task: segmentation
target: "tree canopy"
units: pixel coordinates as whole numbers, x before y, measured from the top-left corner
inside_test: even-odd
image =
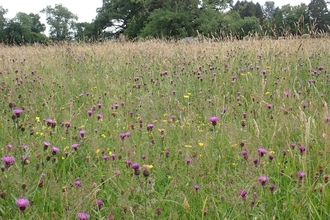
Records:
[[[287,4],[280,7],[276,6],[275,1],[266,1],[264,5],[246,0],[235,1],[231,0],[103,0],[101,6],[96,9],[97,14],[93,22],[78,22],[78,16],[73,14],[69,9],[58,3],[53,7],[48,5],[39,12],[46,14],[46,21],[49,28],[49,39],[54,41],[71,40],[92,40],[111,39],[123,35],[131,39],[150,38],[178,39],[180,38],[201,36],[222,38],[229,36],[241,39],[252,34],[265,35],[274,37],[320,33],[324,33],[328,31],[330,23],[330,16],[326,0],[311,0],[308,5],[303,3],[295,6]],[[11,19],[6,18],[7,10],[0,6],[0,42],[14,44],[40,42],[46,42],[48,39],[43,33],[47,26],[41,22],[39,14],[18,12],[15,17]]]

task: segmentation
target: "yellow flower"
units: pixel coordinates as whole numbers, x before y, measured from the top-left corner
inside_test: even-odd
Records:
[[[267,95],[271,93],[267,91],[265,94]]]
[[[270,66],[266,66],[266,70],[267,68],[268,70],[272,67]]]
[[[64,147],[64,151],[68,149],[70,147],[66,146]]]
[[[97,149],[95,152],[97,155],[100,151],[100,149]]]
[[[40,122],[40,117],[36,117],[35,120],[36,122]]]
[[[205,146],[204,145],[204,143],[200,142],[197,144],[201,147]]]
[[[40,134],[38,133],[40,132],[36,132],[36,135]]]
[[[251,72],[247,72],[247,74],[251,74]]]
[[[45,134],[41,132],[40,135],[41,136],[43,136]]]
[[[110,150],[109,153],[110,157],[112,154],[112,152]]]
[[[149,169],[152,169],[154,166],[153,165],[149,165]]]
[[[168,115],[166,113],[162,116],[166,117]]]
[[[101,135],[102,138],[106,138],[106,135],[104,134]]]
[[[275,151],[271,150],[269,153],[273,155],[274,153],[275,155]]]
[[[167,120],[162,120],[163,123],[167,123]]]
[[[169,176],[168,175],[168,179],[171,179],[173,177]]]
[[[235,148],[239,145],[237,144],[232,144],[232,147]]]
[[[188,91],[187,95],[189,96],[193,93],[189,93]]]
[[[241,76],[245,76],[247,74],[243,74],[242,72]]]
[[[188,99],[190,97],[187,95],[185,95],[184,98]]]
[[[186,148],[192,148],[192,146],[190,145],[185,145]]]

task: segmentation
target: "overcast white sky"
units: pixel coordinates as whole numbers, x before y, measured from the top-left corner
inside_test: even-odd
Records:
[[[96,15],[96,9],[102,6],[102,0],[91,0],[87,1],[81,0],[28,0],[30,1],[24,0],[1,0],[0,4],[3,8],[8,9],[8,13],[6,14],[6,18],[14,18],[17,12],[24,12],[28,14],[31,13],[38,13],[42,18],[42,22],[46,24],[45,17],[39,12],[48,5],[55,6],[55,4],[61,4],[69,9],[73,13],[79,16],[79,22],[92,22]],[[295,5],[299,5],[300,3],[304,3],[309,4],[311,0],[274,0],[276,6],[281,6],[286,4]],[[259,2],[263,7],[265,0],[253,0],[254,3]],[[236,2],[236,0],[233,1]]]

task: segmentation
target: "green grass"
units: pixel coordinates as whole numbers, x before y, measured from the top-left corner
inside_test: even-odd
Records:
[[[272,40],[223,42],[219,43],[209,42],[185,44],[150,41],[133,43],[117,43],[111,42],[89,45],[63,45],[44,47],[1,47],[0,68],[0,135],[1,157],[9,155],[15,158],[15,163],[8,168],[3,161],[0,176],[0,216],[4,219],[76,219],[79,212],[87,212],[91,219],[108,219],[109,214],[118,219],[326,219],[330,216],[329,186],[326,179],[329,172],[329,150],[330,122],[328,105],[330,97],[328,68],[329,38],[276,41]],[[22,212],[16,205],[16,201],[23,194],[31,204]],[[140,175],[136,175],[131,167],[126,165],[126,159],[140,164]],[[14,108],[25,109],[20,118],[12,119]],[[270,180],[263,187],[257,179],[264,174]],[[220,118],[217,125],[213,127],[209,119],[212,115]],[[262,146],[269,152],[262,157],[256,151]],[[56,126],[47,126],[46,117],[55,120]],[[121,141],[119,134],[130,131],[130,136]],[[103,160],[104,155],[116,154],[115,159]],[[57,146],[61,151],[54,155],[51,151],[52,146]],[[242,198],[238,192],[244,188],[247,192],[246,198]],[[298,171],[306,172],[306,178],[298,179]],[[52,144],[44,151],[44,141],[48,141]],[[305,146],[307,150],[301,154],[298,146]],[[102,208],[96,206],[97,200],[103,200]],[[77,152],[70,146],[75,143],[79,144]],[[82,181],[81,187],[74,184],[77,178]],[[247,160],[242,155],[243,149],[248,151]],[[271,193],[269,184],[273,184],[277,187]],[[192,158],[192,162],[187,166],[185,158]],[[79,135],[81,129],[86,131],[84,138]],[[151,131],[147,129],[148,124],[155,124]],[[65,127],[64,122],[70,122],[70,127]],[[23,144],[29,147],[25,150],[21,149]],[[20,156],[29,157],[25,162]],[[99,120],[97,115],[102,114],[103,118]],[[86,112],[92,108],[92,115]],[[268,155],[275,155],[271,161]],[[201,186],[197,191],[195,185]]]

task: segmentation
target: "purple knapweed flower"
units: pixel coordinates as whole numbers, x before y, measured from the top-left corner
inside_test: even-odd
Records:
[[[176,90],[172,90],[173,95],[174,95],[178,92]]]
[[[156,210],[156,214],[159,215],[162,213],[162,210],[159,206]]]
[[[296,146],[296,144],[295,143],[291,143],[290,146],[293,150]]]
[[[132,161],[128,160],[125,161],[127,167],[132,166]]]
[[[266,149],[262,148],[258,148],[257,153],[258,151],[259,156],[262,157],[266,154],[268,153]]]
[[[197,192],[200,188],[200,186],[196,184],[195,186],[194,184],[194,188]]]
[[[13,147],[13,145],[11,144],[7,144],[6,146],[8,150],[11,150]]]
[[[103,203],[103,201],[99,199],[96,201],[96,203],[99,209],[102,207]]]
[[[270,109],[274,107],[274,105],[272,104],[267,104],[267,108]]]
[[[99,109],[103,106],[101,105],[103,104],[99,103],[97,105]]]
[[[9,155],[6,155],[2,157],[2,161],[5,163],[5,167],[8,168],[15,163],[15,161],[14,157],[13,157]]]
[[[89,109],[87,112],[87,113],[90,117],[93,113],[93,109]]]
[[[77,214],[77,218],[80,220],[85,220],[89,219],[90,215],[87,213],[85,213],[81,212]]]
[[[23,211],[25,210],[28,205],[29,207],[29,200],[22,195],[23,196],[21,196],[16,200],[16,204],[18,208],[22,211]]]
[[[266,182],[268,182],[269,178],[266,176],[260,176],[258,179],[258,181],[263,185],[261,186],[265,186]]]
[[[81,129],[80,131],[79,129],[79,134],[81,138],[83,138],[86,132],[85,130]]]
[[[300,153],[302,156],[303,154],[306,150],[306,147],[301,145],[299,147]]]
[[[275,189],[276,187],[274,184],[270,184],[269,189],[272,193]]]
[[[117,159],[116,158],[116,154],[112,153],[110,156],[112,159],[113,160]]]
[[[190,158],[186,158],[185,161],[188,166],[192,161],[192,159]]]
[[[150,131],[152,131],[153,127],[154,129],[154,124],[148,124],[147,126],[147,130]]]
[[[320,70],[320,71],[324,69],[324,67],[322,66],[318,66],[318,70]]]
[[[102,158],[105,162],[106,161],[110,158],[108,155],[103,155]]]
[[[247,192],[245,189],[243,189],[239,191],[239,195],[244,199],[246,198]]]
[[[103,119],[103,115],[102,114],[98,114],[97,117],[98,120]]]
[[[79,144],[77,143],[75,143],[71,145],[71,148],[75,150],[76,152],[78,149]]]
[[[130,166],[135,170],[138,170],[140,168],[140,164],[139,163],[135,163]]]
[[[44,146],[44,150],[48,150],[46,149],[52,144],[50,142],[46,141],[43,142]]]
[[[217,122],[218,120],[219,122],[219,118],[217,116],[213,116],[209,118],[209,121],[213,124],[211,125],[216,126]]]
[[[241,153],[244,159],[248,159],[248,151],[246,149],[241,152],[243,153]]]
[[[305,173],[301,171],[300,172],[299,170],[298,175],[299,180],[302,180],[305,176],[306,178],[306,173]]]
[[[80,187],[82,183],[83,182],[79,179],[76,179],[74,183],[77,187]]]
[[[60,149],[58,147],[54,146],[51,148],[51,150],[53,155],[55,155],[55,154],[60,152]]]
[[[20,108],[15,108],[17,109],[13,109],[12,111],[15,115],[17,118],[21,116],[20,115],[24,112],[24,110]]]

